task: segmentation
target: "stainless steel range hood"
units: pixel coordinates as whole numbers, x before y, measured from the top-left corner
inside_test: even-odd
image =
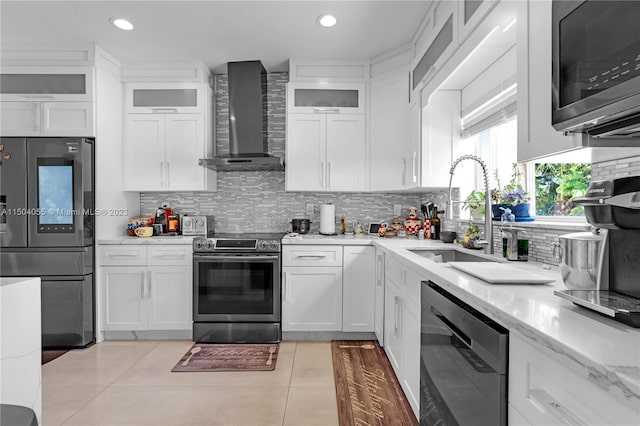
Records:
[[[266,72],[260,61],[228,62],[229,122],[229,154],[199,160],[200,165],[214,170],[223,171],[284,170],[284,162],[282,158],[268,154],[267,139],[267,117]]]

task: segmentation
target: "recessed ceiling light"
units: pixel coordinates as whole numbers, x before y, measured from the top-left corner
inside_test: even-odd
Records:
[[[120,29],[128,31],[133,29],[134,27],[132,23],[125,19],[121,18],[110,18],[109,21],[111,24]]]
[[[337,20],[334,16],[327,14],[318,17],[317,20],[318,24],[319,24],[324,27],[332,27],[337,24]]]

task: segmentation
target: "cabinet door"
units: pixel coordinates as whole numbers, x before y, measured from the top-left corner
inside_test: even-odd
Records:
[[[552,90],[551,83],[551,56],[552,38],[551,0],[518,2],[517,79],[518,91],[517,96],[518,138],[517,157],[518,161],[526,161],[569,150],[581,145],[580,134],[566,136],[561,132],[556,131],[551,124]]]
[[[123,157],[124,165],[124,189],[130,191],[163,190],[165,186],[165,119],[163,114],[128,114],[126,118],[126,132]]]
[[[326,147],[326,114],[288,114],[287,121],[287,136],[286,147],[287,165],[285,169],[286,191],[321,191],[325,189]]]
[[[166,176],[165,183],[166,189],[175,191],[186,190],[205,190],[205,168],[198,165],[198,159],[205,157],[204,115],[200,114],[165,114],[166,153]]]
[[[403,300],[402,321],[402,332],[403,356],[402,377],[399,377],[406,396],[416,416],[419,417],[420,393],[419,395],[420,379],[420,344],[421,324],[420,305],[406,296]],[[420,300],[419,296],[416,300]]]
[[[328,113],[365,114],[366,110],[365,105],[365,88],[364,84],[343,83],[298,83],[294,82],[287,85],[287,109],[289,113]]]
[[[449,172],[452,162],[452,149],[460,140],[459,120],[460,116],[460,91],[438,91],[431,96],[428,105],[422,109],[421,126],[422,137],[421,152],[421,178],[423,187],[448,187],[450,176]]]
[[[40,136],[41,121],[40,102],[0,102],[0,136]]]
[[[342,267],[289,267],[283,270],[282,331],[342,331]]]
[[[497,4],[499,0],[462,0],[457,2],[458,4],[458,24],[459,44],[462,44],[464,41],[480,23],[495,4]]]
[[[99,271],[102,292],[103,316],[103,330],[142,330],[147,328],[147,304],[145,299],[147,280],[145,267],[128,266],[101,267]]]
[[[403,71],[392,76],[382,79],[376,80],[371,83],[370,109],[370,144],[368,168],[369,182],[369,189],[373,191],[405,189],[408,165],[411,160],[411,155],[409,150],[408,103],[408,93],[409,81],[408,72]]]
[[[84,136],[88,137],[95,136],[94,121],[94,103],[90,102],[47,102],[42,104],[42,116],[41,120],[42,126],[42,134],[48,136]]]
[[[397,377],[401,377],[402,354],[401,329],[402,300],[400,290],[389,281],[385,280],[385,308],[384,315],[385,319],[384,330],[385,335],[384,340],[385,344],[384,349],[395,372]]]
[[[125,87],[125,95],[126,109],[127,113],[205,113],[205,101],[206,85],[199,83],[127,83]]]
[[[371,246],[345,246],[343,264],[343,320],[342,331],[349,332],[374,332],[374,314],[376,283],[376,267],[375,248]]]
[[[191,329],[193,320],[192,313],[192,266],[173,266],[154,266],[148,268],[149,279],[147,284],[148,288],[146,294],[148,306],[148,329],[153,330],[186,330]]]
[[[374,319],[374,330],[378,341],[381,346],[384,346],[384,316],[385,304],[384,277],[384,273],[385,253],[378,249],[376,251],[376,277],[375,296]]]
[[[329,115],[327,117],[327,128],[326,132],[327,146],[326,180],[325,185],[327,191],[361,191],[366,189],[365,179],[366,131],[365,115]]]
[[[2,68],[2,73],[0,77],[0,90],[3,100],[12,101],[69,101],[90,102],[94,101],[94,67],[59,67],[53,66],[49,67],[35,66],[7,66]]]
[[[403,180],[405,186],[410,188],[419,187],[421,183],[422,134],[422,118],[421,95],[417,94],[416,101],[409,104],[409,120],[408,143],[409,143],[407,160],[408,164],[405,168]]]

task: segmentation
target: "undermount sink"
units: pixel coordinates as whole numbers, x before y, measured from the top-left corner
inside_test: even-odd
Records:
[[[455,250],[447,249],[412,249],[408,251],[437,262],[447,263],[450,262],[496,262],[496,260],[489,258]]]

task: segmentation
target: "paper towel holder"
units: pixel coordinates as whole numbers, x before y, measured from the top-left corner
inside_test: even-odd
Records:
[[[320,228],[319,233],[322,235],[326,235],[330,236],[333,235],[337,235],[335,228],[335,205],[331,203],[328,203],[320,205]],[[329,228],[333,231],[329,232],[327,228]]]

